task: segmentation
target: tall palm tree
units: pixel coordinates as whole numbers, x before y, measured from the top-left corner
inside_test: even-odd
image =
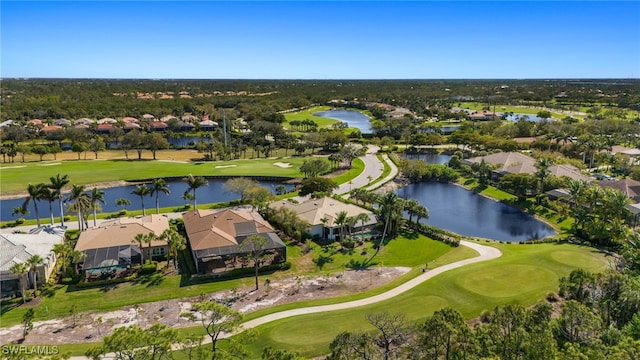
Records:
[[[42,188],[41,198],[47,201],[49,206],[50,220],[50,224],[53,225],[54,223],[54,216],[52,206],[53,208],[53,203],[57,198],[57,196],[53,190],[46,186]]]
[[[424,205],[420,205],[416,210],[414,214],[416,217],[415,223],[417,227],[418,222],[419,224],[420,219],[427,219],[429,218],[429,214],[428,210]]]
[[[344,235],[343,231],[344,227],[348,222],[348,218],[349,218],[347,211],[344,211],[344,210],[337,213],[334,221],[336,225],[339,225],[340,241],[344,240]]]
[[[150,191],[150,196],[154,196],[155,193],[156,210],[156,214],[159,214],[159,196],[160,192],[164,193],[165,194],[169,194],[170,192],[168,185],[165,180],[160,178],[161,179],[153,179]]]
[[[33,203],[38,228],[41,225],[37,203],[39,200],[43,198],[43,189],[47,186],[43,183],[32,185],[34,184],[28,184],[27,190],[29,194],[22,205],[25,210],[31,200]]]
[[[396,221],[395,217],[397,217],[399,212],[401,217],[404,206],[403,202],[394,192],[388,191],[382,195],[379,199],[379,214],[384,222],[384,227],[380,242],[378,248],[381,248],[384,242],[391,221]]]
[[[124,198],[120,198],[116,200],[116,205],[118,206],[122,206],[122,210],[125,210],[126,206],[132,205],[128,199]]]
[[[146,216],[144,202],[144,197],[150,194],[150,189],[144,184],[140,184],[136,186],[136,188],[131,193],[140,197],[141,201],[142,211],[143,216]]]
[[[99,203],[105,204],[105,197],[104,199],[105,192],[95,187],[94,187],[90,193],[89,192],[89,196],[92,212],[93,210],[93,217],[94,227],[98,226],[97,225],[97,220],[96,222],[97,215],[97,211],[100,207]]]
[[[63,199],[64,197],[62,193],[62,189],[70,182],[68,175],[61,176],[58,174],[54,177],[50,177],[50,182],[51,182],[49,186],[52,190],[59,202],[61,227],[64,227],[64,218]]]
[[[77,214],[78,226],[78,230],[83,231],[84,229],[84,225],[83,221],[84,217],[84,212],[90,205],[90,201],[86,193],[84,193],[85,189],[85,185],[79,185],[73,184],[71,192],[68,197],[68,200],[74,203],[72,207],[74,208]]]
[[[193,204],[195,210],[196,208],[197,203],[196,196],[196,191],[199,187],[206,186],[208,181],[204,178],[200,176],[195,176],[195,177],[191,174],[190,173],[187,177],[183,178],[183,181],[187,183],[188,187],[188,188],[185,192],[185,194],[191,191],[193,196]]]
[[[32,275],[33,286],[34,292],[34,297],[37,290],[37,267],[43,264],[44,264],[44,260],[41,256],[37,255],[33,255],[27,260],[27,264]]]
[[[552,160],[548,158],[542,158],[538,159],[535,165],[537,169],[535,175],[538,180],[539,190],[539,194],[544,193],[544,186],[548,178],[550,173],[549,169],[552,164]]]
[[[15,263],[15,264],[11,266],[10,270],[12,273],[17,275],[23,301],[22,300],[23,304],[26,302],[25,287],[24,275],[28,273],[29,269],[29,267],[24,263]]]
[[[409,216],[409,224],[411,224],[412,219],[414,215],[416,215],[417,210],[420,205],[421,207],[421,204],[415,199],[410,199],[405,202],[405,209],[407,212]]]

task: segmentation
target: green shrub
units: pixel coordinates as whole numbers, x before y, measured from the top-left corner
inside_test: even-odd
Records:
[[[128,277],[112,279],[99,280],[95,281],[79,283],[75,285],[75,289],[82,289],[94,287],[100,287],[106,285],[122,283],[130,281],[136,278],[137,274],[135,273]]]
[[[15,224],[18,225],[22,224],[26,221],[25,220],[24,218],[19,218],[15,220]]]
[[[153,263],[148,263],[139,268],[137,272],[138,272],[138,275],[152,274],[153,273],[157,270],[157,266],[155,262],[151,262]]]

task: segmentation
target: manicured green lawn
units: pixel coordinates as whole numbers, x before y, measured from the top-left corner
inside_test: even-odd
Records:
[[[361,159],[357,158],[352,161],[352,167],[347,171],[342,174],[332,178],[337,184],[341,184],[346,183],[352,180],[364,171],[365,164]]]
[[[18,163],[0,166],[1,175],[0,186],[4,195],[26,191],[26,183],[36,183],[43,182],[48,183],[51,176],[68,174],[72,184],[88,184],[111,181],[148,179],[161,177],[184,176],[189,174],[205,176],[227,176],[231,175],[240,176],[270,176],[301,177],[299,167],[306,158],[298,157],[289,157],[277,159],[262,159],[236,160],[225,162],[209,162],[195,163],[156,161],[146,160],[141,161],[111,160],[98,161],[84,160],[52,162],[41,162]],[[274,163],[289,163],[290,167],[279,167]]]
[[[496,112],[511,112],[521,114],[527,114],[536,115],[542,109],[517,106],[503,105],[495,105]],[[488,105],[485,103],[478,103],[474,102],[472,103],[462,103],[461,106],[462,108],[474,110],[481,110]],[[559,113],[549,109],[551,113],[553,118],[561,119],[567,116],[567,114]],[[573,117],[580,119],[584,118],[584,116],[580,116],[574,115]],[[493,105],[490,109],[493,110]]]
[[[293,112],[284,114],[285,118],[285,122],[282,125],[289,129],[293,130],[289,122],[293,120],[301,121],[304,120],[311,120],[318,124],[318,128],[325,128],[329,127],[335,123],[339,122],[339,120],[323,117],[313,115],[313,113],[331,110],[331,107],[327,106],[317,106],[308,109],[297,112]]]
[[[410,320],[419,321],[424,319],[435,311],[447,306],[455,308],[467,318],[477,317],[483,310],[491,309],[498,305],[516,303],[526,306],[531,305],[540,300],[549,292],[557,290],[559,278],[568,275],[571,270],[581,267],[589,271],[601,271],[607,267],[607,260],[604,255],[592,249],[567,244],[557,245],[553,244],[521,245],[491,243],[503,251],[503,256],[490,262],[474,264],[442,274],[391,300],[360,308],[288,318],[259,327],[260,335],[251,348],[255,357],[265,347],[270,346],[296,351],[306,356],[318,356],[328,353],[328,346],[335,336],[344,331],[355,331],[371,329],[364,316],[385,311],[392,313],[401,312]]]
[[[68,286],[59,285],[52,291],[42,297],[42,301],[35,309],[35,320],[44,320],[68,316],[71,304],[75,304],[79,312],[90,311],[111,311],[128,305],[177,298],[187,297],[250,285],[254,281],[252,277],[185,286],[181,285],[181,276],[162,277],[155,275],[145,281],[119,284],[113,286],[70,291]],[[450,247],[439,242],[431,240],[423,236],[412,239],[400,237],[389,242],[384,251],[374,257],[371,265],[378,264],[392,266],[414,266],[436,259],[450,251]],[[370,249],[367,256],[355,251],[352,255],[340,253],[331,256],[332,261],[321,268],[317,266],[300,266],[301,263],[310,264],[309,258],[316,258],[329,255],[315,244],[313,251],[307,255],[307,260],[303,259],[298,247],[288,246],[288,260],[293,263],[292,270],[262,276],[263,280],[267,278],[276,279],[282,277],[313,275],[343,271],[351,259],[362,262],[373,255],[374,251]],[[19,307],[10,310],[0,316],[0,321],[4,327],[19,323],[27,308]]]

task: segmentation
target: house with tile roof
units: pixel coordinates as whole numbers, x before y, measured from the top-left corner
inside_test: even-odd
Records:
[[[168,246],[166,241],[157,239],[148,244],[144,244],[141,248],[134,240],[137,234],[145,234],[152,233],[159,237],[165,230],[169,229],[169,220],[167,216],[154,214],[145,216],[132,218],[120,218],[102,222],[98,227],[90,228],[82,232],[76,244],[75,250],[81,251],[85,254],[82,265],[82,271],[102,271],[102,269],[122,268],[141,263],[143,258],[148,259],[165,256],[168,252]]]
[[[277,209],[283,207],[293,210],[303,220],[311,224],[308,233],[311,236],[315,236],[332,240],[339,239],[340,231],[340,225],[335,222],[339,212],[345,211],[348,217],[355,217],[362,213],[369,215],[369,220],[363,224],[359,221],[351,225],[351,231],[359,231],[365,228],[369,228],[377,223],[376,217],[371,211],[352,204],[344,203],[330,197],[323,197],[325,198],[315,199],[311,198],[303,202],[295,203],[286,200],[282,200],[271,203],[269,207],[273,209]]]
[[[15,263],[27,263],[28,259],[35,255],[39,255],[45,262],[36,268],[36,274],[35,279],[38,284],[46,282],[53,270],[57,259],[52,250],[54,245],[63,242],[63,236],[60,234],[53,234],[45,232],[35,234],[0,234],[0,293],[2,297],[16,295],[20,290],[18,275],[12,273],[10,269]],[[31,286],[33,279],[28,279],[26,285]]]
[[[598,186],[612,188],[621,192],[625,194],[628,198],[632,200],[636,203],[640,203],[640,182],[629,178],[617,180],[602,180],[597,183]]]
[[[198,209],[184,214],[183,219],[187,237],[197,271],[200,274],[224,272],[239,267],[247,266],[246,256],[251,250],[242,246],[243,240],[252,235],[261,235],[267,240],[264,250],[272,254],[271,263],[286,262],[286,247],[273,228],[258,212],[237,209],[207,210]]]
[[[493,171],[494,175],[494,180],[498,180],[501,177],[507,174],[535,174],[537,171],[535,159],[519,152],[500,152],[483,156],[464,159],[463,162],[469,165],[483,161],[492,165],[495,167]],[[571,165],[563,164],[549,166],[549,173],[554,176],[559,177],[567,177],[576,180],[591,181],[590,177],[581,173],[579,169]]]

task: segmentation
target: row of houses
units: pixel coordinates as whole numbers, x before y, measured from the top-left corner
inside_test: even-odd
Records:
[[[254,234],[266,238],[263,249],[273,255],[269,258],[272,263],[286,262],[286,246],[271,225],[257,212],[242,208],[232,209],[216,210],[195,210],[181,215],[190,251],[197,273],[201,274],[220,273],[248,265],[245,256],[252,248],[243,246],[243,241]],[[144,260],[164,257],[169,253],[168,242],[159,238],[170,226],[169,216],[154,214],[135,218],[121,218],[104,221],[97,226],[81,233],[74,249],[85,254],[79,268],[85,280],[100,279],[129,271],[135,264],[141,264]],[[1,298],[16,293],[20,289],[18,276],[9,270],[16,263],[25,263],[35,254],[46,260],[38,267],[35,279],[28,279],[30,287],[34,280],[40,284],[50,277],[57,259],[52,250],[55,244],[63,243],[63,234],[42,231],[32,234],[0,234],[0,270]],[[346,226],[336,221],[337,214],[344,211],[351,218],[363,213],[368,215],[369,220],[346,225],[357,231],[377,223],[372,212],[354,205],[343,203],[332,198],[327,197],[320,199],[311,199],[299,202],[280,201],[270,204],[273,209],[284,207],[291,209],[311,225],[308,230],[309,235],[335,240],[340,236],[339,228]],[[156,236],[151,242],[138,243],[135,239],[138,234],[146,235],[150,233]]]

